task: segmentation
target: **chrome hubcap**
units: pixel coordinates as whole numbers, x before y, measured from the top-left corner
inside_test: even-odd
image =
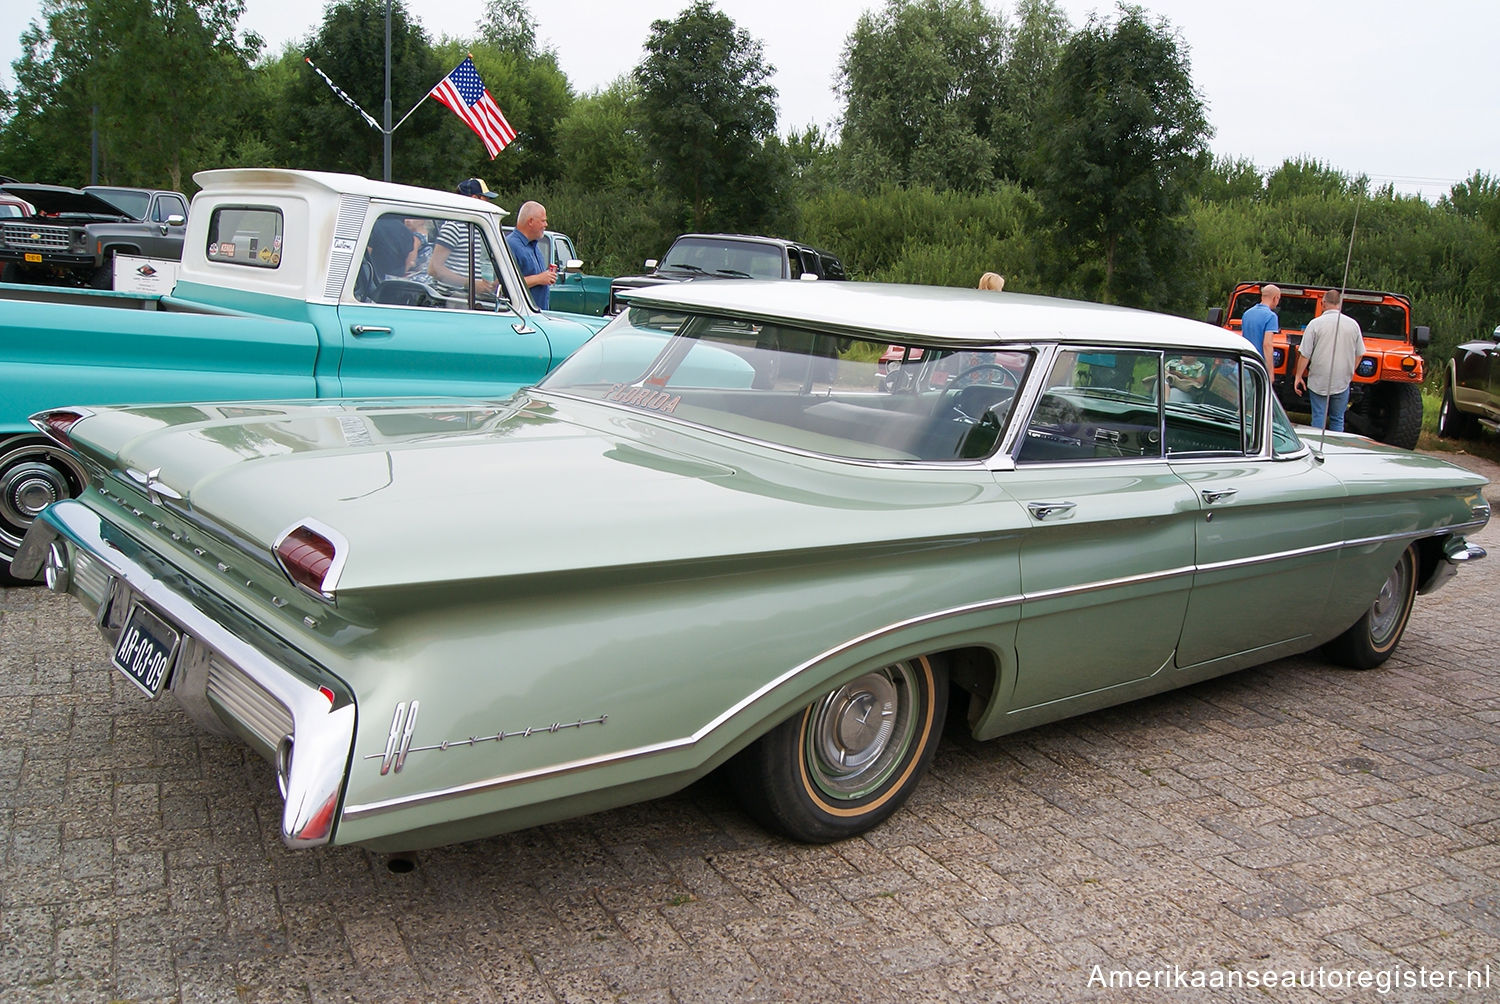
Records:
[[[7,477],[5,495],[6,506],[10,511],[29,519],[34,518],[48,505],[62,497],[66,482],[60,473],[40,463],[29,463],[15,468]]]
[[[81,490],[84,481],[83,472],[72,458],[53,445],[33,439],[17,439],[0,445],[0,554],[11,556],[35,518],[49,505],[61,499],[71,497]]]
[[[857,798],[881,786],[901,761],[915,734],[917,694],[914,671],[904,663],[866,674],[831,693],[813,708],[807,736],[808,767],[819,789],[836,798]]]
[[[1396,565],[1382,586],[1371,608],[1370,615],[1370,639],[1379,646],[1388,640],[1399,622],[1407,594],[1408,562],[1404,556]]]

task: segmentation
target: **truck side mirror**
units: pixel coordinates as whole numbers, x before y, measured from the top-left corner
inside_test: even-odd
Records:
[[[1425,347],[1430,344],[1431,339],[1430,328],[1427,326],[1415,326],[1413,329],[1413,340],[1416,347],[1420,348]]]
[[[1208,324],[1221,327],[1223,326],[1224,307],[1214,307],[1209,309],[1206,320]]]
[[[181,226],[185,224],[186,218],[179,214],[168,215],[165,223],[169,226]]]
[[[658,266],[659,262],[657,259],[647,259],[644,264],[644,267],[649,270],[653,270]]]
[[[583,266],[582,260],[575,258],[570,258],[564,263],[563,270],[569,273],[577,273],[581,271]]]

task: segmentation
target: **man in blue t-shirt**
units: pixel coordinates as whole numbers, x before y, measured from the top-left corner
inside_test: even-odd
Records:
[[[515,229],[506,234],[506,241],[517,263],[524,280],[538,309],[547,310],[550,297],[550,287],[558,280],[557,266],[549,261],[550,255],[543,239],[547,223],[546,210],[539,202],[528,201],[518,209]]]
[[[1278,286],[1267,284],[1261,288],[1261,303],[1253,306],[1242,317],[1242,334],[1262,355],[1268,368],[1273,368],[1272,334],[1279,331],[1279,322],[1275,309],[1279,304],[1281,293]]]

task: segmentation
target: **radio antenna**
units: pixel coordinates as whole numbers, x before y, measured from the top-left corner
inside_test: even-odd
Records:
[[[1341,321],[1347,290],[1347,286],[1358,219],[1365,184],[1361,183],[1356,195],[1356,204],[1346,254],[1346,262],[1340,289],[1340,303]],[[1317,459],[1322,462],[1323,448],[1329,416],[1325,407],[1322,425],[1318,430],[1319,436],[1318,440]],[[1308,391],[1310,396],[1313,392],[1309,386]],[[1335,336],[1338,331],[1335,326]]]

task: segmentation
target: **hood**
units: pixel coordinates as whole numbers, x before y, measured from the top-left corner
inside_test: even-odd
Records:
[[[30,203],[38,212],[106,217],[114,219],[128,219],[132,218],[116,206],[90,193],[68,187],[34,184],[9,184],[0,187],[0,189]]]
[[[319,402],[98,409],[70,433],[79,450],[108,468],[148,471],[199,519],[267,554],[284,531],[310,518],[338,532],[350,545],[339,582],[339,595],[394,585],[443,582],[727,559],[768,550],[809,551],[886,541],[899,531],[931,536],[931,522],[910,518],[914,509],[959,506],[942,521],[944,533],[974,534],[996,526],[995,513],[965,503],[996,488],[988,473],[928,480],[911,471],[895,485],[889,473],[749,446],[673,428],[605,406],[522,396],[507,403],[480,405],[470,402]]]

